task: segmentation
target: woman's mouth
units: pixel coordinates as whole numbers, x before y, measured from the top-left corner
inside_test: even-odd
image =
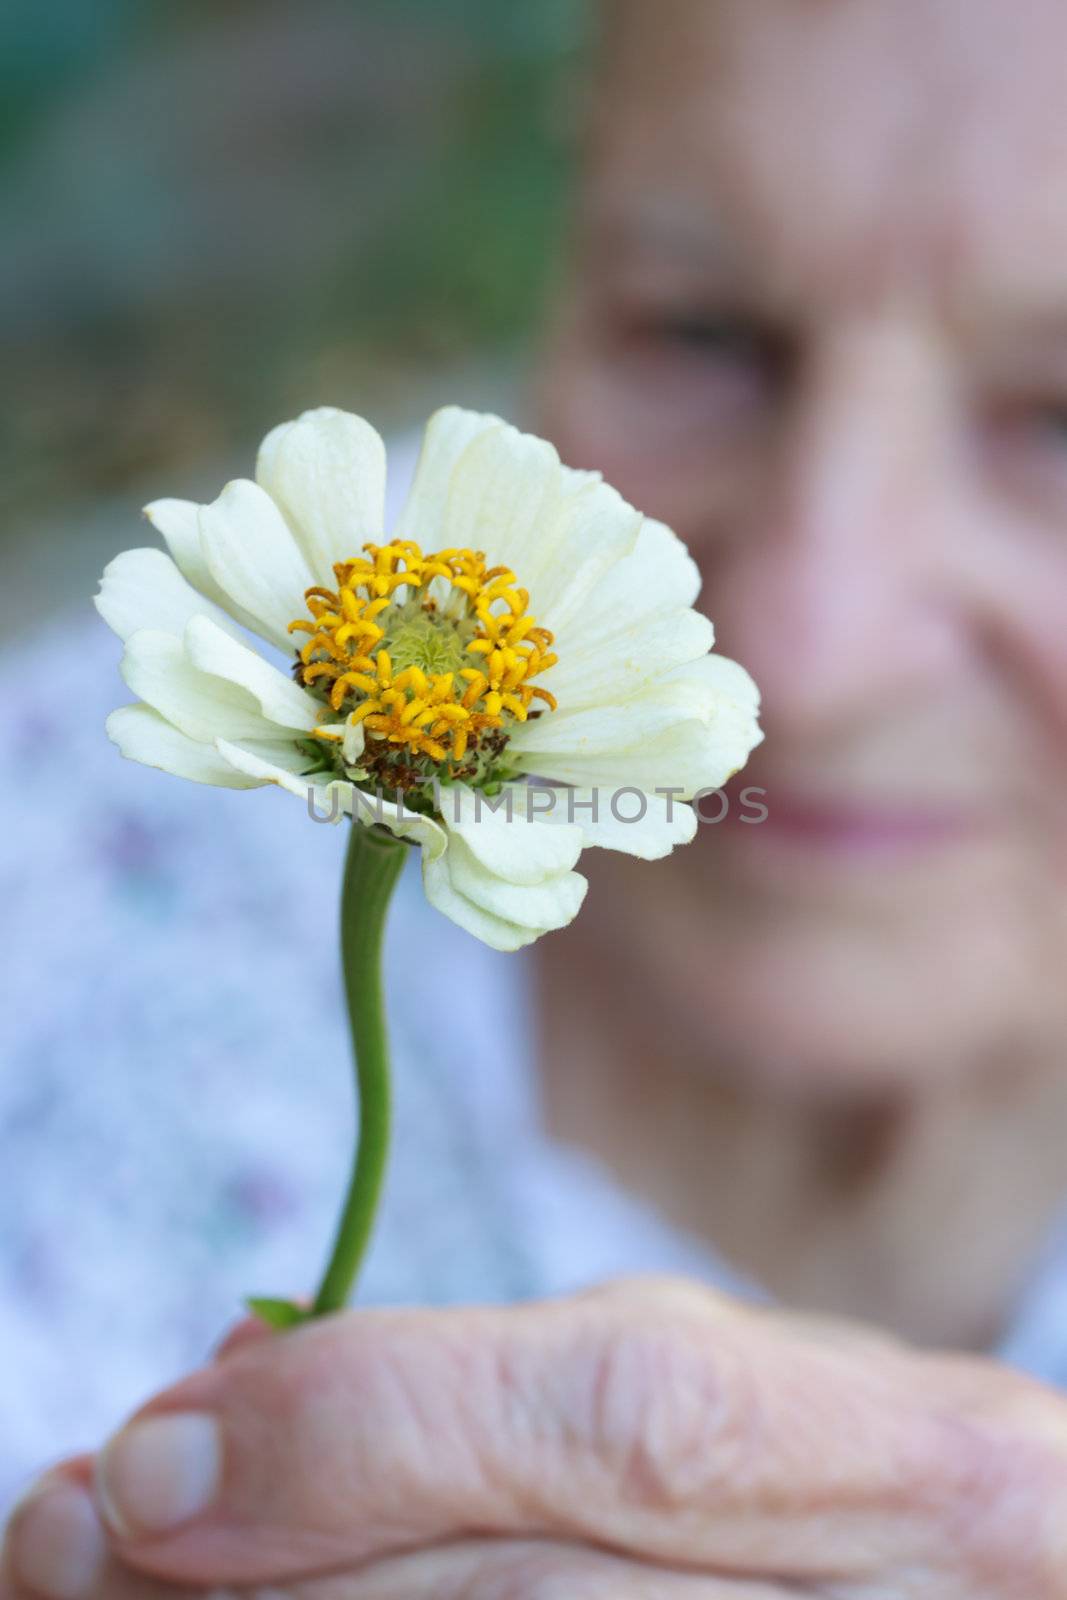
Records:
[[[749,835],[757,847],[777,853],[797,852],[856,863],[900,860],[923,856],[966,842],[989,826],[989,814],[973,806],[932,801],[814,796],[768,783],[759,793],[759,804],[732,805],[728,820],[734,824],[732,833]]]

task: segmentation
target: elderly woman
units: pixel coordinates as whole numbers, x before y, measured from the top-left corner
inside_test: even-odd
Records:
[[[675,525],[698,555],[722,647],[750,667],[764,692],[766,740],[745,781],[767,791],[764,823],[728,817],[646,880],[638,862],[604,860],[581,926],[538,949],[537,1049],[528,1063],[431,1025],[461,983],[482,1038],[514,1039],[526,990],[514,965],[457,948],[398,1025],[407,1138],[370,1281],[374,1297],[523,1303],[345,1313],[281,1338],[241,1326],[214,1360],[140,1411],[95,1458],[75,1457],[39,1483],[8,1532],[4,1596],[164,1600],[194,1590],[332,1600],[471,1597],[999,1597],[1067,1597],[1067,1241],[1056,1236],[1067,1187],[1067,811],[1067,140],[1067,12],[1054,0],[619,0],[607,6],[573,249],[542,380],[543,415],[566,460],[600,468],[639,506]],[[188,1350],[218,1308],[219,1260],[158,1242],[197,1229],[174,1185],[194,1170],[207,1217],[230,1216],[229,1280],[239,1248],[265,1274],[306,1236],[334,1109],[314,1062],[343,1048],[338,1019],[320,1020],[321,898],[337,872],[333,831],[202,810],[116,763],[110,811],[84,799],[76,820],[106,841],[126,899],[86,886],[85,843],[69,852],[82,940],[55,926],[54,989],[34,1035],[37,1065],[86,1051],[114,1110],[138,1096],[146,1127],[192,1113],[142,1171],[121,1140],[85,1184],[76,1226],[89,1267],[62,1280],[98,1317],[64,1344],[43,1258],[6,1364],[47,1373],[66,1409],[125,1392],[97,1370],[119,1354],[141,1382]],[[86,728],[72,748],[100,768],[98,706],[83,688]],[[96,948],[128,974],[92,1005]],[[401,908],[398,937],[433,938],[415,908]],[[277,1147],[271,1176],[234,1160]]]

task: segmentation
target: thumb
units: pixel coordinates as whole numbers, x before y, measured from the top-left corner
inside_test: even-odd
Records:
[[[228,1329],[213,1350],[213,1360],[224,1360],[236,1350],[254,1342],[268,1340],[274,1336],[274,1329],[261,1315],[253,1313],[242,1317]],[[301,1307],[310,1307],[310,1299],[306,1297],[299,1297],[295,1300],[287,1303]]]
[[[634,1280],[576,1298],[518,1307],[353,1312],[238,1348],[146,1407],[105,1447],[96,1469],[100,1505],[123,1561],[175,1582],[210,1584],[284,1581],[467,1536],[562,1537],[712,1573],[847,1581],[909,1567],[959,1562],[961,1527],[999,1538],[1000,1523],[975,1503],[1000,1480],[976,1447],[946,1403],[944,1376],[931,1396],[919,1378],[925,1363],[907,1352],[864,1339],[833,1341],[788,1333],[787,1321],[738,1306],[685,1282]],[[1014,1526],[1012,1539],[1032,1539],[1037,1528]]]

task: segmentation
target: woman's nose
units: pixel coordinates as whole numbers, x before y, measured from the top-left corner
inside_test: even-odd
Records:
[[[777,452],[765,481],[754,491],[751,517],[726,546],[712,574],[715,615],[730,619],[719,644],[748,664],[763,692],[767,723],[781,734],[815,734],[864,717],[876,717],[908,695],[935,692],[966,658],[962,624],[953,607],[951,575],[964,497],[955,480],[947,384],[922,341],[898,329],[866,328],[832,340],[799,379]]]

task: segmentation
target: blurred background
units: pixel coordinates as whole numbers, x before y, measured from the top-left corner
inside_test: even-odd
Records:
[[[223,477],[250,472],[255,445],[270,426],[310,405],[330,403],[364,412],[386,431],[419,421],[440,400],[506,406],[536,325],[561,226],[583,20],[581,0],[303,0],[299,6],[265,0],[8,0],[0,26],[0,383],[0,622],[6,639],[27,631],[42,614],[91,596],[105,560],[139,539],[139,506],[158,495],[211,499]]]

